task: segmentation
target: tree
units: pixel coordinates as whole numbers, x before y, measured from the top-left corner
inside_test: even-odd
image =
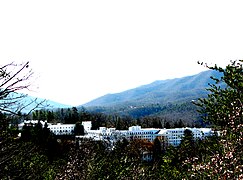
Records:
[[[79,115],[78,111],[76,107],[72,107],[72,123],[75,123],[79,121]]]
[[[166,120],[165,127],[166,129],[170,129],[171,127],[170,123],[167,121]]]
[[[65,114],[65,115],[64,119],[66,124],[71,124],[72,122],[72,113],[70,108],[68,108]]]
[[[178,128],[182,128],[185,127],[185,126],[182,120],[180,119],[178,123]]]
[[[222,73],[222,77],[219,79],[214,77],[210,77],[215,80],[215,84],[210,84],[210,88],[208,90],[210,93],[207,98],[203,99],[199,99],[199,103],[196,104],[202,108],[200,112],[203,116],[201,117],[207,122],[209,122],[221,128],[229,127],[229,116],[233,116],[235,114],[236,108],[239,109],[239,112],[242,112],[242,105],[243,93],[242,95],[243,87],[243,79],[242,60],[239,61],[232,61],[230,65],[229,65],[224,69],[216,65],[213,67],[206,66],[210,69],[218,71]]]
[[[77,135],[84,135],[84,126],[79,122],[78,121],[75,125],[74,130],[74,134]]]
[[[212,70],[215,70],[222,73],[222,77],[219,78],[211,77],[215,82],[215,84],[210,84],[210,88],[207,90],[210,92],[207,98],[198,100],[200,101],[196,103],[201,109],[200,112],[204,121],[208,122],[215,126],[217,130],[221,133],[220,139],[217,145],[222,147],[222,152],[217,151],[212,155],[210,159],[205,161],[196,163],[192,161],[192,172],[194,172],[191,176],[196,176],[201,178],[220,179],[243,179],[242,167],[243,169],[243,140],[242,136],[243,128],[243,93],[242,95],[243,87],[243,60],[239,60],[237,61],[231,61],[231,63],[224,68],[219,67],[216,65],[210,68],[206,63],[205,66]]]
[[[21,64],[17,64],[11,63],[4,65],[0,66],[0,114],[4,114],[0,118],[0,150],[1,148],[0,157],[0,179],[43,179],[39,176],[42,176],[43,172],[47,167],[46,157],[40,152],[37,146],[33,143],[28,141],[32,140],[32,133],[33,128],[29,126],[24,126],[21,140],[17,136],[18,131],[13,127],[9,127],[10,120],[15,119],[20,119],[20,117],[27,117],[24,115],[28,115],[35,109],[43,106],[44,101],[38,101],[36,97],[36,99],[32,99],[28,97],[28,95],[23,93],[24,91],[29,90],[32,83],[33,73],[29,66],[29,62]]]
[[[54,116],[54,112],[52,111],[48,111],[46,117],[47,121],[49,122],[53,121],[55,117]]]
[[[16,64],[12,63],[4,65],[0,67],[0,111],[18,115],[18,112],[21,112],[27,109],[29,109],[29,113],[41,105],[45,101],[38,102],[37,99],[33,99],[30,101],[25,101],[27,95],[22,93],[23,90],[29,90],[30,87],[32,82],[31,83],[31,78],[33,78],[33,72],[29,67],[29,62],[25,62],[27,63],[20,64]]]
[[[154,162],[157,162],[161,160],[162,150],[162,146],[160,140],[157,138],[156,137],[153,143],[153,158]]]
[[[115,128],[118,130],[121,130],[122,129],[122,125],[121,118],[120,117],[116,117],[116,118],[115,126],[116,124]]]
[[[180,144],[178,148],[178,160],[180,165],[184,160],[186,160],[188,158],[196,156],[195,155],[195,143],[193,135],[193,132],[191,130],[187,129],[185,129],[184,132],[184,137],[182,139]]]

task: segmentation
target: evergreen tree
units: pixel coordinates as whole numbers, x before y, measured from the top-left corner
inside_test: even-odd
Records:
[[[71,108],[68,108],[65,114],[64,120],[66,124],[71,124],[72,122],[72,113],[70,109]]]
[[[198,103],[195,103],[201,108],[200,112],[204,121],[208,122],[221,132],[220,140],[216,149],[221,146],[222,151],[216,151],[212,154],[210,158],[202,162],[196,163],[194,160],[192,163],[193,165],[191,171],[194,172],[191,176],[197,176],[201,179],[206,177],[212,179],[243,179],[242,167],[243,169],[243,140],[242,136],[243,128],[243,81],[243,60],[233,61],[225,68],[221,68],[216,65],[212,67],[206,66],[210,69],[218,71],[222,73],[222,77],[218,78],[212,77],[216,84],[210,84],[209,93],[208,97],[204,99],[200,99]]]
[[[54,116],[54,112],[52,111],[47,111],[47,113],[46,118],[48,122],[49,122],[53,121],[55,117]]]
[[[75,123],[79,121],[79,115],[78,111],[76,107],[72,107],[72,112],[71,123]]]
[[[155,162],[159,162],[161,160],[162,150],[162,146],[160,140],[157,138],[156,137],[153,143],[153,161]]]
[[[75,125],[74,130],[74,134],[77,135],[84,135],[84,126],[79,122],[78,121]]]
[[[192,131],[188,129],[185,129],[184,132],[184,136],[181,141],[180,145],[178,147],[178,159],[179,163],[181,163],[188,158],[196,156],[195,155],[195,143]]]
[[[170,123],[167,121],[166,120],[165,127],[166,129],[170,129],[171,127]]]
[[[114,127],[118,130],[122,130],[122,123],[120,117],[116,117],[116,121],[115,124],[116,122],[116,127]]]

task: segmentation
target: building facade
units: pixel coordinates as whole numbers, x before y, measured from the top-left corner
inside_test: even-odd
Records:
[[[75,124],[64,124],[58,123],[54,125],[54,124],[49,125],[48,127],[53,134],[58,135],[73,135],[74,133]]]
[[[92,125],[91,121],[83,121],[82,124],[84,126],[85,134],[84,136],[75,136],[78,138],[91,139],[97,141],[107,141],[113,144],[119,140],[125,138],[129,140],[136,139],[144,140],[149,142],[153,142],[157,138],[166,145],[178,146],[181,142],[184,136],[185,130],[190,130],[193,134],[194,139],[201,139],[208,136],[212,136],[213,132],[211,128],[188,128],[190,127],[182,128],[165,129],[149,128],[141,128],[141,126],[132,126],[127,130],[117,130],[114,128],[99,127],[99,130],[91,130]],[[42,125],[43,128],[46,123],[51,132],[56,135],[74,135],[75,124],[65,124],[59,123],[55,124],[47,123],[47,121],[30,120],[26,120],[18,126],[21,131],[24,125],[35,126],[39,121]]]
[[[168,146],[168,145],[177,146],[181,143],[181,141],[184,136],[184,132],[185,130],[189,130],[193,133],[194,139],[201,139],[207,136],[212,136],[213,132],[211,128],[188,128],[190,127],[182,128],[167,129],[147,128],[141,128],[141,126],[132,126],[127,130],[116,130],[115,128],[111,128],[101,127],[97,130],[93,130],[83,127],[88,130],[86,130],[86,134],[83,136],[77,136],[77,138],[84,138],[91,139],[97,141],[109,141],[113,143],[123,138],[125,138],[129,140],[135,139],[139,139],[149,141],[147,142],[152,142],[157,138]]]

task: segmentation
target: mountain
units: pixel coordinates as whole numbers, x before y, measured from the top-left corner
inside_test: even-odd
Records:
[[[71,108],[72,106],[56,102],[57,101],[47,100],[46,100],[43,105],[44,108],[48,109],[52,109],[65,108]],[[35,99],[34,97],[28,96],[27,98],[31,103],[31,100]],[[39,98],[37,98],[37,101],[40,102],[44,100],[45,99]],[[28,107],[31,108],[31,107],[32,106]]]
[[[17,109],[19,103],[21,107],[22,105],[26,106],[22,111],[23,113],[27,113],[34,109],[38,103],[43,102],[37,109],[49,109],[51,110],[61,108],[70,108],[71,106],[59,103],[54,101],[48,100],[46,100],[42,98],[38,98],[31,96],[27,95],[29,96],[27,96],[21,100],[19,102],[16,106]],[[12,97],[16,96],[18,95],[15,95]]]
[[[159,80],[152,83],[122,92],[113,94],[108,94],[93,100],[83,105],[78,107],[79,108],[85,107],[89,112],[94,113],[102,113],[110,115],[118,115],[125,118],[129,117],[137,119],[144,118],[150,118],[152,119],[157,118],[161,119],[165,122],[169,122],[174,124],[180,121],[189,126],[193,126],[197,125],[202,126],[206,125],[203,123],[199,113],[198,112],[198,107],[191,103],[199,98],[203,98],[207,96],[208,92],[205,88],[209,88],[209,83],[212,84],[215,82],[209,77],[221,78],[222,74],[216,71],[208,70],[195,75],[179,78],[164,80]],[[221,86],[223,84],[218,84]]]
[[[55,101],[49,100],[47,100],[46,103],[48,106],[46,107],[52,109],[65,108],[71,108],[72,106],[60,103]]]
[[[159,80],[154,82],[150,84],[144,85],[133,89],[118,93],[112,94],[108,94],[93,100],[81,106],[87,107],[85,108],[97,106],[104,107],[111,107],[124,105],[135,106],[139,105],[158,104],[176,103],[194,100],[207,95],[207,91],[204,89],[209,88],[208,83],[213,83],[213,80],[210,78],[211,76],[219,78],[221,74],[215,71],[209,70],[210,71],[205,71],[195,75],[186,77],[173,79],[163,80]]]

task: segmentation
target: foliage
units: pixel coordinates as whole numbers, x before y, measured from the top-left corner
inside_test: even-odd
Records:
[[[142,119],[142,120],[147,118],[151,119],[151,121],[156,118],[166,123],[166,121],[170,123],[173,128],[173,124],[178,122],[181,120],[185,126],[194,126],[199,123],[201,127],[204,124],[200,122],[201,118],[199,117],[199,113],[197,113],[198,107],[193,104],[192,103],[190,99],[190,101],[162,104],[149,104],[143,105],[145,104],[134,106],[122,106],[120,107],[118,106],[110,108],[111,107],[103,107],[101,111],[96,109],[100,107],[88,108],[87,109],[88,111],[95,114],[95,113],[101,112],[108,115],[118,116],[124,119],[128,117],[132,118],[133,119]],[[152,121],[149,125],[144,124],[141,126],[146,127],[154,127]],[[165,125],[161,124],[160,127]]]
[[[84,126],[79,122],[78,121],[75,125],[74,130],[74,134],[77,135],[84,135]]]
[[[196,163],[194,162],[192,166],[192,176],[204,178],[231,179],[243,179],[242,167],[243,169],[243,150],[242,152],[243,146],[242,147],[243,140],[242,136],[243,128],[243,114],[242,110],[243,106],[242,104],[243,100],[242,92],[243,88],[243,70],[242,66],[243,60],[238,61],[233,61],[224,69],[216,65],[213,67],[209,67],[209,68],[223,73],[223,76],[219,79],[212,77],[217,83],[222,82],[226,83],[227,86],[224,88],[219,87],[215,85],[211,85],[211,89],[207,89],[212,93],[209,94],[207,99],[200,99],[198,104],[201,108],[201,112],[204,116],[205,121],[208,121],[216,126],[220,132],[221,136],[220,138],[219,145],[223,151],[213,153],[210,158],[202,162]]]
[[[39,174],[39,170],[45,166],[41,161],[45,162],[45,157],[44,157],[36,151],[36,147],[31,143],[23,142],[19,139],[18,135],[19,131],[15,125],[17,124],[19,119],[25,114],[20,113],[27,109],[31,110],[28,113],[39,107],[43,107],[44,100],[42,101],[37,101],[37,99],[34,99],[26,101],[27,95],[22,93],[23,90],[28,90],[31,84],[31,80],[33,77],[33,73],[29,66],[29,62],[21,64],[16,64],[12,63],[4,65],[0,67],[0,170],[0,178],[6,179],[10,179],[20,177],[23,179],[28,179],[33,173],[33,169],[35,169],[37,174]],[[11,121],[12,126],[8,126]]]
[[[69,151],[69,145],[64,140],[58,143],[54,135],[52,135],[46,125],[43,127],[37,124],[36,126],[24,126],[21,138],[16,138],[9,139],[7,143],[3,147],[1,143],[0,160],[0,170],[1,168],[0,177],[2,179],[43,179],[48,177],[48,179],[54,179],[57,174],[60,170],[59,167],[66,164],[67,155]],[[10,131],[11,129],[7,130]]]

